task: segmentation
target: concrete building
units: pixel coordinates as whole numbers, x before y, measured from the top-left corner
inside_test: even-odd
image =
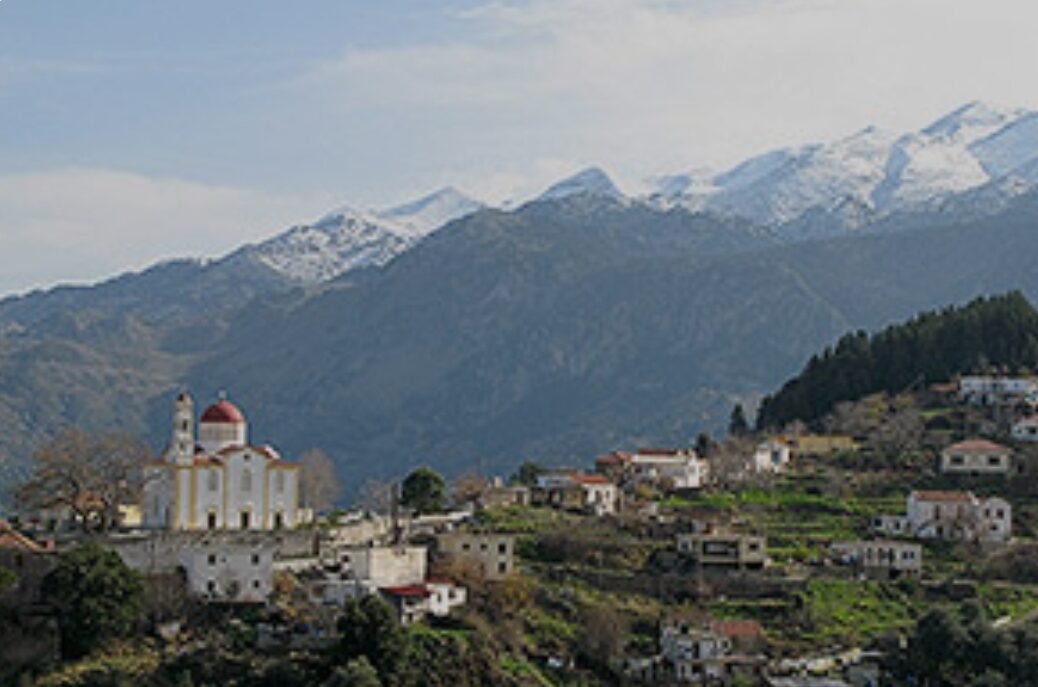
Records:
[[[707,485],[709,478],[709,463],[704,459],[700,458],[694,449],[661,449],[643,448],[631,456],[628,468],[631,481],[635,484],[648,483],[661,488],[677,490],[695,490]]]
[[[896,579],[902,577],[920,577],[922,570],[922,547],[918,543],[888,540],[835,542],[830,551],[842,563],[861,569],[869,576],[884,579]]]
[[[16,582],[0,594],[0,599],[3,603],[22,607],[38,602],[40,597],[40,586],[44,577],[57,565],[55,551],[52,547],[44,546],[18,532],[6,521],[0,519],[0,566],[7,569],[16,576]]]
[[[511,574],[515,568],[515,535],[459,531],[440,535],[437,539],[437,548],[439,553],[453,558],[470,560],[479,564],[486,580],[500,580]]]
[[[681,683],[706,684],[728,684],[738,677],[752,679],[760,674],[765,663],[763,630],[756,621],[736,620],[722,621],[710,620],[672,619],[662,623],[660,633],[660,648],[663,661],[670,670],[672,678]]]
[[[185,572],[188,589],[191,593],[206,600],[239,603],[265,603],[273,590],[274,543],[260,534],[236,541],[206,539],[199,542],[194,546],[183,550],[180,561]]]
[[[576,510],[600,516],[617,514],[620,507],[620,490],[608,478],[602,475],[577,472],[562,472],[543,475],[539,477],[534,501],[560,508]]]
[[[751,534],[712,531],[712,532],[685,533],[677,535],[677,551],[688,556],[700,566],[707,567],[758,570],[764,568],[768,562],[767,550],[765,537]]]
[[[789,465],[792,451],[790,447],[786,442],[776,439],[770,439],[757,445],[751,463],[751,470],[756,473],[780,473],[785,471]]]
[[[954,541],[969,541],[981,543],[1004,543],[1011,537],[1012,525],[1012,506],[1000,497],[978,498],[970,491],[912,491],[907,498],[905,516],[884,515],[876,518],[873,523],[874,529],[885,534]]]
[[[520,485],[504,485],[499,478],[493,483],[483,491],[476,500],[476,506],[481,509],[487,509],[509,507],[525,507],[531,505],[531,492],[528,487]]]
[[[248,443],[248,425],[242,411],[226,400],[221,399],[203,412],[195,435],[193,401],[187,393],[180,393],[174,404],[171,442],[162,459],[147,467],[143,506],[144,527],[183,530],[211,530],[222,529],[265,530],[295,527],[300,522],[298,465],[286,461],[270,446],[253,446]]]
[[[421,584],[426,578],[428,563],[428,549],[418,546],[390,546],[357,545],[336,548],[323,552],[320,561],[311,561],[300,570],[307,581],[308,592],[314,602],[332,606],[341,606],[346,600],[375,593],[384,587],[401,587]]]
[[[983,439],[974,438],[950,445],[941,452],[940,461],[940,471],[945,474],[960,474],[973,476],[988,475],[1006,475],[1011,471],[1012,451],[1008,447]]]

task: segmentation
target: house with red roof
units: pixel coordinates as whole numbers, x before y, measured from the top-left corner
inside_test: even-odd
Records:
[[[716,620],[708,618],[678,617],[663,621],[660,630],[660,651],[667,674],[659,677],[683,683],[708,684],[729,684],[738,677],[752,681],[760,676],[766,662],[764,651],[766,644],[763,628],[754,620]]]
[[[0,594],[0,598],[14,601],[17,605],[32,604],[38,600],[40,585],[43,579],[57,564],[54,547],[44,546],[17,531],[6,520],[0,520],[0,567],[5,568],[15,575],[15,583]]]

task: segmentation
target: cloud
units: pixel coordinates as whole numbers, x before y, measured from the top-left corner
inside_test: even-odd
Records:
[[[328,198],[279,196],[246,189],[208,185],[179,179],[151,177],[125,171],[91,168],[68,168],[56,170],[0,176],[0,255],[4,255],[4,269],[0,277],[0,294],[64,282],[94,281],[131,268],[139,269],[161,258],[192,256],[213,257],[285,228],[289,224],[312,217],[317,210],[330,204]]]
[[[306,77],[326,90],[340,107],[353,111],[390,111],[409,107],[422,113],[432,130],[471,131],[470,137],[456,136],[450,154],[485,170],[510,157],[513,169],[537,167],[537,160],[596,161],[634,177],[706,165],[727,165],[771,147],[842,136],[871,123],[894,129],[917,128],[965,101],[980,98],[1027,106],[1038,102],[1038,92],[1022,90],[1018,70],[1038,59],[1038,46],[1028,34],[1038,18],[1038,5],[1025,0],[991,0],[982,4],[941,0],[802,0],[682,2],[667,0],[519,0],[481,4],[457,15],[464,28],[448,39],[399,47],[347,48],[338,58],[316,65]],[[414,157],[423,158],[420,142]]]

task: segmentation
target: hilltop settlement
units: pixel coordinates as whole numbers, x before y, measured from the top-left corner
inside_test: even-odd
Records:
[[[940,378],[905,370],[909,384],[844,386],[823,408],[787,418],[785,402],[841,354],[838,346],[763,405],[755,430],[737,404],[723,440],[701,432],[685,446],[621,447],[602,455],[525,462],[510,477],[467,473],[447,480],[429,467],[417,467],[398,481],[358,486],[355,510],[335,510],[336,471],[324,455],[296,459],[250,441],[247,413],[226,397],[215,398],[198,414],[187,390],[171,398],[168,446],[157,456],[131,438],[66,430],[35,452],[33,472],[17,490],[17,506],[0,525],[0,683],[24,685],[766,685],[796,687],[897,684],[1038,685],[1038,491],[1038,377],[1014,362],[988,356]],[[993,300],[903,325],[913,332],[986,309],[1016,306]],[[888,331],[864,340],[867,349],[896,336]]]

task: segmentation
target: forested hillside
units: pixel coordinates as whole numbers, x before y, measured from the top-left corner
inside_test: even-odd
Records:
[[[203,402],[224,389],[248,413],[256,441],[275,443],[290,458],[316,446],[328,451],[350,489],[371,477],[399,473],[421,461],[452,475],[478,465],[505,474],[526,458],[570,465],[603,450],[640,445],[688,443],[702,430],[721,430],[733,403],[750,404],[802,367],[811,354],[849,330],[875,330],[916,313],[1014,289],[1037,296],[1038,201],[1024,196],[998,216],[951,226],[779,245],[771,234],[739,221],[588,196],[575,196],[506,212],[486,210],[451,223],[388,264],[308,290],[266,290],[265,272],[227,273],[213,265],[183,270],[184,280],[162,271],[79,292],[66,304],[45,295],[0,308],[0,480],[10,482],[36,445],[67,424],[94,430],[122,429],[144,435],[158,451],[167,436],[170,398],[185,385]]]
[[[888,327],[872,336],[861,330],[843,336],[835,346],[812,358],[801,374],[785,384],[778,393],[763,400],[758,413],[758,428],[775,428],[797,419],[810,422],[829,412],[837,402],[857,399],[876,392],[898,393],[914,383],[943,381],[955,375],[992,369],[1015,372],[1025,369],[1034,370],[1038,361],[1038,314],[1022,294],[1015,291],[1004,295],[977,299],[962,307],[926,312],[905,323]]]

